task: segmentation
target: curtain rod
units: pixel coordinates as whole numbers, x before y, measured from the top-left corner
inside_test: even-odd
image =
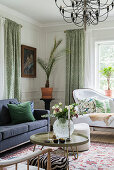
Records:
[[[16,23],[16,22],[8,18],[1,16],[0,17],[0,18],[7,19],[8,19]],[[24,27],[20,24],[18,24],[22,27],[20,28]]]
[[[69,29],[64,31],[65,34],[68,30],[69,31],[80,30],[84,28],[79,28],[81,29]]]

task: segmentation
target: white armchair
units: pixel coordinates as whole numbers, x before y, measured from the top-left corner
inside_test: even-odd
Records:
[[[53,149],[46,149],[44,150],[32,152],[29,154],[22,156],[20,156],[20,157],[8,160],[0,160],[0,170],[45,170],[41,168],[39,168],[39,156],[42,154],[48,153],[47,160],[47,170],[51,170],[51,166],[50,153],[52,150]],[[35,158],[33,157],[38,157],[38,166],[36,167],[37,166],[33,166],[29,165],[29,161],[31,158]],[[26,160],[27,164],[25,162]],[[25,163],[22,163],[23,162]]]
[[[110,107],[111,109],[111,113],[113,113],[114,115],[114,100],[106,96],[99,93],[94,90],[90,89],[77,89],[73,91],[73,97],[75,102],[79,101],[78,100],[78,99],[82,99],[91,97],[95,97],[100,100],[110,99],[109,100]],[[110,117],[110,121],[111,123],[107,126],[105,122],[103,121],[93,121],[90,119],[90,115],[91,113],[87,114],[81,115],[77,118],[73,118],[73,121],[75,124],[80,123],[86,123],[90,125],[88,126],[95,127],[107,127],[114,128],[114,116],[112,116]]]

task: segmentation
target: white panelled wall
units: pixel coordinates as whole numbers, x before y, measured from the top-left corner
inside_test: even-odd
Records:
[[[75,25],[51,25],[43,27],[42,27],[36,23],[31,19],[6,7],[2,8],[0,6],[0,16],[6,17],[15,21],[23,26],[22,29],[21,42],[24,46],[25,45],[31,46],[37,48],[37,57],[41,57],[48,60],[50,52],[54,42],[55,36],[57,40],[62,39],[64,39],[62,43],[61,48],[65,48],[65,35],[64,30],[72,29],[76,29]],[[99,26],[89,27],[89,28],[86,33],[87,34],[86,39],[87,37],[86,46],[86,54],[85,81],[85,87],[95,88],[95,43],[96,41],[113,40],[114,42],[114,21],[108,21],[98,25]],[[39,65],[37,63],[37,74],[36,78],[21,78],[22,96],[22,101],[34,100],[35,104],[35,108],[44,108],[44,104],[43,101],[40,101],[41,96],[41,92],[40,88],[44,86],[45,84],[45,74]],[[64,105],[65,97],[65,89],[66,67],[65,56],[59,60],[54,67],[50,78],[50,87],[53,87],[53,97],[56,99],[52,101],[51,106],[56,103],[61,101]],[[3,77],[3,68],[0,67],[0,71],[1,77],[0,81],[2,81]],[[0,56],[0,61],[3,61],[3,56]],[[2,83],[2,82],[0,82],[0,86],[3,90]],[[0,100],[4,97],[0,95]]]

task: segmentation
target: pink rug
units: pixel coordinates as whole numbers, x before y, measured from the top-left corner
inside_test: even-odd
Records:
[[[114,170],[114,144],[110,144],[96,143],[91,143],[91,145],[89,151],[81,152],[79,154],[79,158],[76,160],[73,159],[75,158],[71,155],[69,156],[70,166],[70,170]],[[33,148],[33,145],[30,145],[26,147],[14,152],[15,153],[9,154],[3,157],[3,159],[11,159],[18,156],[31,152],[32,152]],[[42,146],[37,146],[36,148],[38,151],[41,147]],[[63,150],[58,149],[60,150],[58,151],[59,153]],[[54,150],[56,149],[54,148],[53,148]]]

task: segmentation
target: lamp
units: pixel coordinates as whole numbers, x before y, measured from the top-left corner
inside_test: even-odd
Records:
[[[88,25],[88,26],[92,24],[92,25],[96,25],[100,22],[101,22],[105,21],[108,17],[109,12],[113,9],[114,5],[114,0],[55,0],[56,5],[59,9],[61,14],[62,15],[64,20],[68,23],[72,23],[73,22],[76,26],[80,27],[84,27],[85,31],[86,29],[86,25]],[[60,4],[57,3],[59,2]]]

